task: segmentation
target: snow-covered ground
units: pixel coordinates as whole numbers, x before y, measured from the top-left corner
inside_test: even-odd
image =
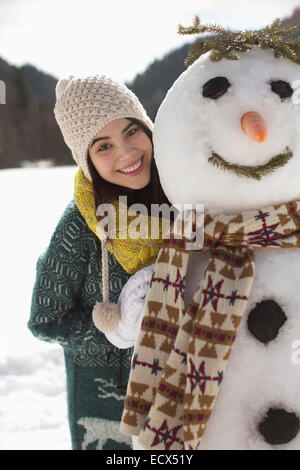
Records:
[[[13,169],[0,171],[0,208],[1,212],[0,275],[2,306],[0,336],[0,450],[34,450],[71,449],[71,445],[67,417],[65,374],[62,350],[58,345],[50,344],[35,339],[27,328],[30,311],[31,295],[35,277],[35,268],[38,257],[47,246],[54,229],[64,209],[73,196],[74,176],[77,169],[74,165],[65,167]]]

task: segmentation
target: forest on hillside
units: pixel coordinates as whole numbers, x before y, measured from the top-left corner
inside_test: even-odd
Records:
[[[53,109],[55,102],[55,87],[58,79],[42,72],[29,64],[17,68],[0,58],[0,79],[5,83],[6,93],[6,104],[0,104],[0,169],[24,166],[26,162],[52,161],[54,165],[61,165],[72,164],[73,160],[70,151],[65,144],[55,119]],[[152,120],[154,120],[158,109],[168,90],[181,73],[185,70],[184,60],[187,55],[190,44],[185,45],[167,54],[161,59],[151,63],[143,73],[137,75],[133,81],[126,84],[139,98]],[[300,8],[296,8],[291,17],[282,21],[283,25],[300,25]]]
[[[6,90],[6,104],[0,105],[0,169],[24,166],[26,162],[40,160],[52,160],[55,165],[73,164],[71,154],[64,141],[55,119],[53,109],[55,102],[55,88],[57,79],[38,70],[32,66],[15,67],[0,58],[0,80],[4,81]],[[168,54],[161,60],[154,61],[143,74],[137,75],[133,82],[126,84],[139,98],[145,107],[150,117],[154,120],[157,110],[169,88],[185,68],[184,62],[188,49],[187,45]]]

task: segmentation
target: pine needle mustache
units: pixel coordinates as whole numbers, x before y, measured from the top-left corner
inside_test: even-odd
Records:
[[[273,157],[266,163],[262,165],[254,166],[249,166],[236,164],[232,164],[228,162],[215,152],[211,152],[211,157],[207,158],[209,162],[220,169],[230,171],[241,177],[243,176],[254,179],[259,180],[264,176],[268,175],[273,172],[280,167],[284,166],[293,156],[293,152],[287,147],[286,147],[284,152]]]

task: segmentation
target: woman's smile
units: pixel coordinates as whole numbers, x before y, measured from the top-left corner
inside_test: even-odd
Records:
[[[117,171],[123,174],[125,174],[129,176],[133,176],[138,174],[143,170],[144,166],[144,159],[143,161],[144,156],[143,156],[137,160],[134,164],[123,168],[118,170]]]

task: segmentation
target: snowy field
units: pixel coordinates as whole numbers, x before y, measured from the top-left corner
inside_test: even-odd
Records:
[[[78,167],[72,166],[48,168],[32,168],[0,170],[1,237],[0,252],[1,266],[0,270],[1,294],[3,302],[2,313],[2,326],[0,330],[0,450],[71,450],[71,445],[67,417],[65,374],[62,349],[58,345],[50,344],[35,339],[27,328],[30,311],[31,295],[35,277],[35,269],[37,258],[47,246],[56,225],[66,206],[73,196],[74,176]]]

